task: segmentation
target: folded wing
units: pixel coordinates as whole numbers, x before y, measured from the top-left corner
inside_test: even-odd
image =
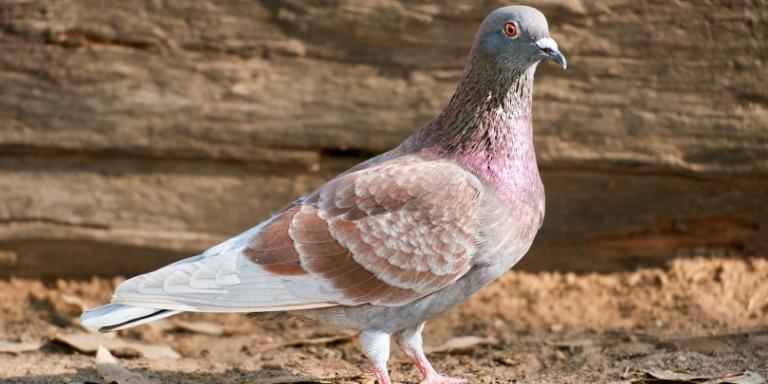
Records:
[[[456,281],[471,268],[478,241],[478,215],[482,186],[475,176],[447,160],[425,160],[416,156],[405,156],[340,176],[282,211],[260,225],[198,256],[128,280],[117,289],[113,303],[172,310],[252,312],[317,308],[330,306],[370,304],[391,306],[404,304],[434,292]]]

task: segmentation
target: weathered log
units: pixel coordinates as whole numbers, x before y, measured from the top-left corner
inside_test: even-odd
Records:
[[[112,2],[0,0],[0,275],[47,275],[132,274],[200,250],[267,217],[271,211],[365,157],[390,148],[437,113],[451,95],[479,20],[501,3],[362,1],[358,2],[131,1]],[[763,0],[698,2],[532,1],[549,16],[552,33],[570,60],[567,72],[543,63],[539,69],[534,114],[537,149],[549,200],[545,225],[523,267],[534,269],[608,270],[662,262],[670,257],[692,254],[768,255],[768,69],[768,4]]]

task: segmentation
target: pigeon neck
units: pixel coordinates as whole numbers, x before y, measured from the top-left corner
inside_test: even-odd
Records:
[[[498,192],[506,201],[511,202],[523,191],[532,191],[540,185],[540,180],[532,140],[531,109],[535,65],[516,73],[500,67],[491,59],[482,60],[474,55],[462,76],[458,88],[444,111],[416,135],[419,146],[429,151],[436,151],[442,156],[451,158],[474,173]]]

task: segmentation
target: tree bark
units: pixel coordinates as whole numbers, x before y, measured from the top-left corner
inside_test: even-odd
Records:
[[[389,149],[436,114],[452,94],[478,24],[497,5],[472,1],[425,1],[416,3],[383,0],[354,2],[133,0],[121,2],[4,0],[0,8],[0,275],[86,276],[92,274],[134,274],[199,251],[267,218],[269,213],[364,158]],[[605,271],[663,262],[671,257],[694,255],[768,255],[768,4],[764,1],[540,1],[531,2],[548,16],[551,33],[570,60],[567,72],[542,62],[537,77],[534,112],[537,151],[547,191],[547,219],[535,244],[523,268]]]

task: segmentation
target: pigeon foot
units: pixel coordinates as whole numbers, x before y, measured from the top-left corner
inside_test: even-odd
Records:
[[[458,384],[467,383],[469,380],[462,378],[458,378],[445,376],[435,373],[424,378],[419,384]]]
[[[375,368],[374,371],[375,376],[377,381],[377,384],[392,384],[388,373],[385,369],[379,369]]]

